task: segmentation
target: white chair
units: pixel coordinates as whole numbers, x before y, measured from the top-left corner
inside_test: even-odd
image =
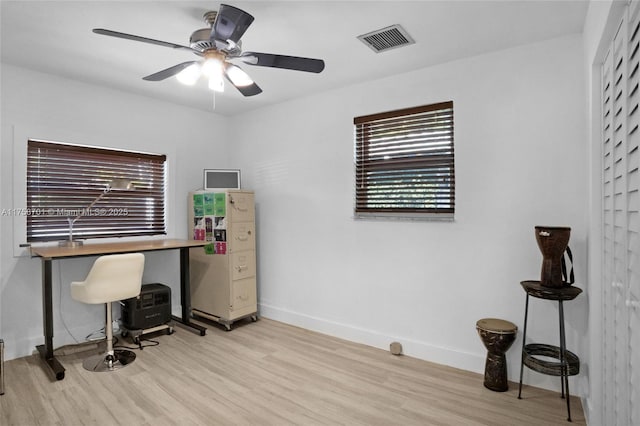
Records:
[[[106,320],[105,331],[107,343],[107,349],[106,353],[93,356],[86,359],[82,364],[86,370],[99,372],[116,370],[132,363],[135,359],[136,354],[128,350],[113,349],[112,308],[111,303],[140,295],[145,258],[142,253],[125,254],[105,255],[96,259],[84,282],[71,282],[71,297],[77,301],[89,304],[106,304]]]

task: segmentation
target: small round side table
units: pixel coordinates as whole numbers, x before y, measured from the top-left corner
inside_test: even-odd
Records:
[[[523,371],[525,366],[534,371],[544,374],[561,377],[561,397],[565,399],[565,389],[568,415],[567,421],[571,421],[569,385],[568,377],[579,373],[580,362],[578,356],[566,349],[563,302],[573,300],[581,293],[582,289],[572,286],[557,288],[544,287],[537,281],[522,281],[521,285],[526,293],[526,297],[520,377],[518,399],[521,399]],[[560,341],[558,346],[536,343],[525,344],[526,340],[529,296],[547,300],[558,301],[559,307],[559,327]],[[554,358],[559,361],[549,361],[548,358]],[[541,359],[537,357],[544,357],[548,359]]]

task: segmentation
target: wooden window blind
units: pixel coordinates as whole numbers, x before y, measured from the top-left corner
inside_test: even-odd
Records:
[[[27,150],[27,242],[39,242],[68,239],[69,225],[68,218],[72,219],[81,214],[73,226],[73,236],[77,239],[134,236],[165,234],[165,175],[166,155],[160,155],[29,140]],[[110,191],[89,210],[87,208],[105,189],[115,179],[126,179],[133,183],[133,190]]]
[[[355,217],[383,216],[400,217],[453,217],[455,206],[454,137],[453,101],[440,103],[354,118],[355,134]]]

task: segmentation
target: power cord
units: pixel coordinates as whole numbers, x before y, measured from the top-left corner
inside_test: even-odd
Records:
[[[105,327],[103,327],[98,330],[92,332],[85,337],[86,342],[87,341],[101,339],[106,337],[106,334]],[[96,337],[96,335],[100,335],[100,337]]]
[[[149,339],[143,339],[140,337],[138,337],[138,347],[132,347],[123,345],[119,345],[117,344],[119,340],[118,338],[114,336],[114,340],[113,345],[114,349],[118,348],[123,349],[131,349],[135,350],[137,349],[142,350],[146,347],[158,346],[161,342],[157,341]],[[142,344],[143,340],[147,342],[150,342],[151,344],[144,345]]]

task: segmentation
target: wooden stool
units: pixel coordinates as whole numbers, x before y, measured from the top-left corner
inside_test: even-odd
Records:
[[[476,328],[488,352],[486,358],[484,380],[484,386],[489,389],[494,391],[503,392],[508,390],[507,371],[507,366],[505,354],[514,341],[517,333],[517,325],[505,320],[492,318],[486,318],[477,321]]]

